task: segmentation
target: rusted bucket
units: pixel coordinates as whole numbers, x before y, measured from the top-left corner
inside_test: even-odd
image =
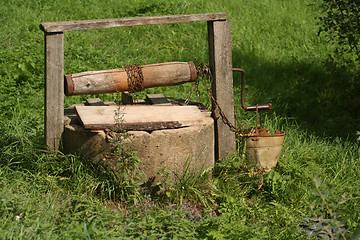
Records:
[[[249,166],[258,166],[265,171],[270,171],[274,167],[275,167],[278,161],[280,155],[285,134],[285,132],[277,131],[273,134],[270,133],[269,129],[257,128],[255,129],[246,137],[246,152],[249,157]]]

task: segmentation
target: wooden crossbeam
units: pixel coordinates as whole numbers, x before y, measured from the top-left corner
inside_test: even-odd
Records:
[[[124,27],[131,26],[151,25],[160,24],[180,23],[185,22],[210,21],[215,21],[226,20],[226,13],[208,13],[204,14],[199,14],[177,15],[159,16],[139,17],[108,19],[85,20],[75,21],[47,22],[41,23],[40,28],[42,30],[49,33],[52,32],[59,32],[79,30],[101,29],[106,28]]]

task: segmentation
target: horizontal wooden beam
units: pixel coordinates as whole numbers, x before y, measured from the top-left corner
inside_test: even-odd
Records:
[[[177,15],[158,16],[142,17],[121,18],[113,19],[82,20],[76,21],[47,22],[41,23],[40,25],[40,29],[47,33],[56,32],[60,32],[78,30],[86,30],[95,29],[110,28],[132,26],[150,25],[161,24],[180,23],[185,22],[208,21],[217,21],[226,20],[226,13],[207,13],[205,14],[199,14]]]

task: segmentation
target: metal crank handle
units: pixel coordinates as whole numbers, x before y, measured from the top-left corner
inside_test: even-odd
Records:
[[[232,68],[232,71],[239,72],[243,73],[242,74],[241,89],[241,100],[242,108],[247,111],[265,110],[270,110],[272,109],[272,105],[271,103],[264,105],[246,106],[245,105],[244,100],[245,82],[245,70],[238,68]]]

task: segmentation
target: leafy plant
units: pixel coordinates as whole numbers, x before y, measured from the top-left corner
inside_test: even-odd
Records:
[[[141,172],[140,165],[141,163],[138,157],[136,152],[132,149],[130,144],[125,142],[128,136],[127,132],[121,131],[116,133],[112,131],[113,137],[111,141],[113,148],[111,153],[105,155],[102,163],[100,163],[99,168],[103,170],[106,175],[110,178],[112,182],[111,184],[114,189],[113,193],[114,195],[109,197],[116,199],[119,198],[123,201],[129,203],[133,203],[138,202],[141,196],[143,180],[143,173]]]
[[[329,35],[331,40],[337,47],[337,53],[341,56],[346,56],[346,53],[352,52],[351,53],[355,54],[357,63],[360,63],[360,20],[359,16],[360,12],[360,2],[357,0],[322,0],[321,4],[322,12],[321,16],[319,18],[321,25],[320,32],[325,32]]]
[[[359,232],[360,226],[359,224],[355,230],[352,234],[349,233],[346,226],[338,220],[339,218],[343,218],[341,209],[342,205],[350,201],[356,200],[360,199],[360,197],[355,196],[346,197],[346,194],[343,194],[339,200],[334,204],[330,201],[329,192],[321,186],[321,180],[316,176],[313,180],[315,186],[315,190],[313,193],[316,198],[310,205],[311,210],[315,218],[306,218],[302,226],[304,228],[300,230],[306,232],[307,232],[309,236],[317,236],[334,239],[358,239],[360,236]]]

